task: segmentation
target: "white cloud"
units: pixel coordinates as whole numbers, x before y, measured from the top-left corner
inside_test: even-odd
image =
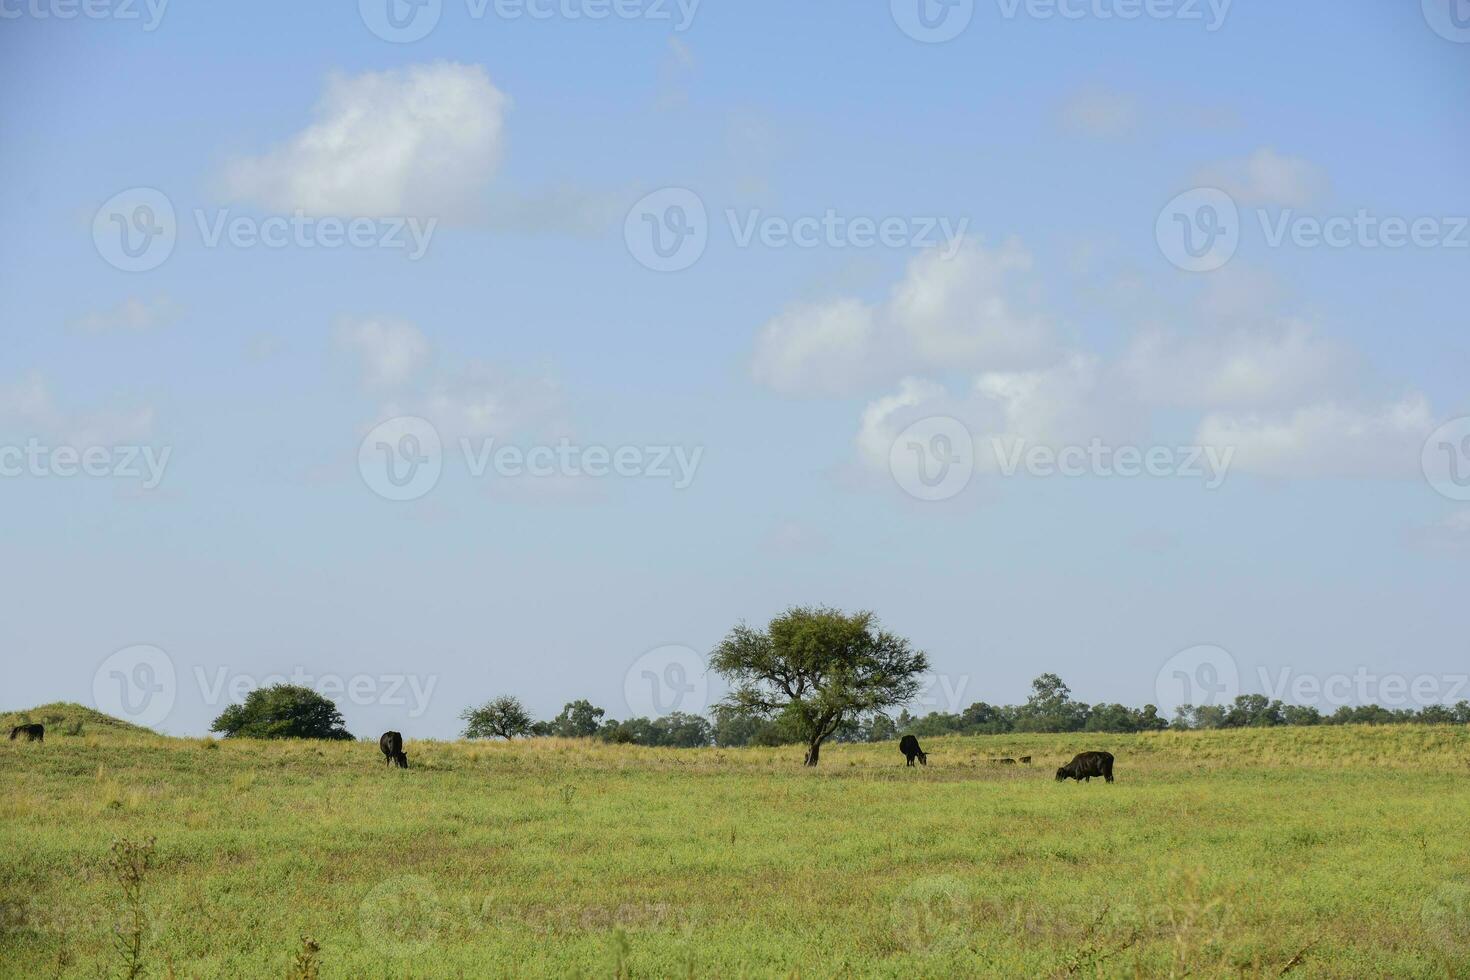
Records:
[[[1305,207],[1324,197],[1330,188],[1330,182],[1325,169],[1303,158],[1283,156],[1270,148],[1261,148],[1246,158],[1226,161],[1207,167],[1196,176],[1196,184],[1219,187],[1243,206],[1258,206]]]
[[[570,435],[560,388],[551,378],[522,376],[490,364],[472,362],[456,375],[434,380],[423,393],[391,402],[379,412],[383,418],[405,415],[422,417],[432,422],[445,441],[484,439],[551,440]]]
[[[228,197],[282,212],[301,210],[311,215],[460,217],[477,207],[482,190],[498,164],[503,144],[503,119],[510,100],[492,84],[483,67],[449,62],[359,75],[330,77],[316,111],[317,120],[279,147],[260,156],[236,160],[227,167],[222,181]]]
[[[1235,449],[1234,467],[1240,471],[1279,477],[1408,477],[1419,473],[1422,442],[1435,426],[1429,404],[1422,395],[1411,394],[1391,404],[1367,408],[1328,402],[1271,414],[1211,413],[1200,422],[1196,438],[1201,446]]]
[[[1063,128],[1074,134],[1103,139],[1118,139],[1132,135],[1138,129],[1140,118],[1136,100],[1131,96],[1091,85],[1075,93],[1063,104],[1060,115]]]
[[[1045,317],[1025,310],[1029,303],[1020,279],[1032,269],[1031,256],[1014,240],[994,250],[966,241],[949,257],[939,250],[928,250],[912,259],[886,303],[878,308],[851,298],[790,308],[763,326],[758,335],[752,369],[756,381],[784,393],[844,393],[915,372],[1023,368],[1044,365],[1056,358],[1053,331]]]
[[[26,439],[33,438],[54,444],[80,448],[114,446],[138,443],[151,435],[155,414],[151,407],[73,412],[63,411],[56,403],[48,384],[40,374],[32,373],[20,381],[0,386],[0,425]]]
[[[74,319],[69,323],[74,329],[97,333],[117,330],[142,331],[167,325],[175,321],[181,311],[178,305],[165,294],[153,298],[129,297],[109,309],[90,312]]]
[[[431,347],[422,332],[410,322],[380,319],[341,319],[334,332],[338,346],[355,354],[360,358],[364,384],[374,388],[394,388],[412,379],[428,361]]]
[[[1283,320],[1266,326],[1203,332],[1195,335],[1148,329],[1135,336],[1119,368],[1136,397],[1149,404],[1206,409],[1247,408],[1279,408],[1303,403],[1339,390],[1346,375],[1347,354],[1337,345],[1320,336],[1311,325],[1299,320]]]
[[[878,469],[885,469],[889,465],[890,451],[895,439],[913,421],[926,415],[949,414],[934,408],[934,403],[946,398],[948,393],[944,387],[934,382],[916,378],[905,378],[900,381],[898,393],[881,397],[867,405],[862,414],[856,441],[860,457],[869,465]],[[926,411],[913,411],[921,406],[926,406]]]
[[[757,337],[752,373],[757,382],[778,391],[790,394],[813,393],[838,394],[865,380],[873,371],[877,327],[875,311],[857,300],[840,300],[831,303],[793,308],[767,323]]]
[[[985,433],[1013,445],[1017,440],[1056,447],[1087,442],[1091,438],[1119,435],[1125,413],[1115,391],[1104,388],[1100,358],[1090,354],[1071,353],[1050,368],[1019,372],[985,372],[974,381],[974,394],[978,398],[977,409]]]

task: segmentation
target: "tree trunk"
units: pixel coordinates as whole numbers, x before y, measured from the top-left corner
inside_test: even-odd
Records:
[[[815,740],[809,746],[804,765],[814,767],[818,765],[819,756],[821,744],[821,740]]]

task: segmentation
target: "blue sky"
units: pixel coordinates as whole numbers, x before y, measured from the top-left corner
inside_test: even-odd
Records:
[[[128,682],[167,688],[136,716],[170,732],[200,734],[224,705],[213,680],[297,673],[371,682],[366,694],[338,699],[354,732],[450,736],[465,704],[512,692],[542,717],[583,696],[626,718],[645,669],[666,678],[672,644],[703,655],[739,620],[763,621],[793,602],[869,609],[932,655],[938,708],[1021,700],[1036,673],[1059,671],[1083,700],[1164,701],[1176,656],[1208,643],[1224,650],[1244,692],[1271,676],[1428,676],[1449,697],[1468,666],[1462,602],[1470,566],[1470,509],[1453,478],[1423,472],[1425,440],[1459,449],[1470,404],[1467,305],[1470,51],[1436,4],[1235,3],[1200,16],[1111,18],[1128,0],[1044,6],[979,2],[958,37],[926,44],[901,30],[904,3],[698,3],[683,30],[677,4],[626,1],[632,17],[570,18],[596,5],[560,0],[549,17],[510,19],[447,0],[425,38],[396,44],[369,30],[374,4],[169,4],[152,15],[60,19],[61,0],[26,0],[1,19],[0,201],[11,232],[0,240],[0,446],[105,450],[107,474],[67,476],[56,462],[0,478],[6,548],[0,640],[9,664],[0,707],[73,699],[115,710]],[[1190,476],[1005,474],[995,441],[1056,451],[1092,444],[1230,453],[1221,485]],[[459,445],[635,448],[638,466],[698,451],[693,477],[471,474]],[[1160,212],[1199,187],[1221,190],[1236,211],[1239,245],[1218,268],[1183,271]],[[671,187],[699,202],[707,245],[687,268],[662,273],[642,265],[640,200]],[[396,453],[404,416],[426,421],[442,441],[442,476],[415,500],[384,500],[369,463],[380,437]],[[131,221],[141,187],[163,195],[177,216],[172,247],[142,272],[117,268],[108,207]],[[752,219],[782,227],[828,215],[899,227],[899,243],[860,248],[851,229],[810,248],[738,241]],[[904,460],[959,432],[965,484],[931,500]],[[313,247],[207,241],[215,221],[257,230],[298,213]],[[1311,244],[1311,225],[1362,215],[1342,248]],[[431,229],[423,256],[380,244],[411,220]],[[157,484],[119,471],[145,448],[167,459]],[[1422,243],[1385,247],[1382,221],[1422,222]],[[320,245],[352,218],[367,219],[365,247]]]

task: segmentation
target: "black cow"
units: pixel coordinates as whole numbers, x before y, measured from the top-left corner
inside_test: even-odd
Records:
[[[1077,754],[1071,762],[1057,770],[1056,781],[1062,781],[1069,778],[1089,783],[1092,776],[1102,776],[1108,784],[1113,782],[1113,769],[1114,757],[1111,753],[1099,751],[1090,751]]]
[[[383,734],[380,738],[380,748],[385,756],[385,763],[390,766],[396,766],[405,769],[409,768],[407,755],[403,750],[403,739],[401,733],[394,731],[390,731]]]
[[[23,734],[27,742],[37,741],[44,742],[44,725],[38,723],[15,726],[11,731],[9,739],[13,741]]]
[[[898,744],[901,752],[906,758],[906,765],[912,767],[916,757],[921,764],[927,766],[927,755],[921,748],[916,737],[911,734],[903,736]]]

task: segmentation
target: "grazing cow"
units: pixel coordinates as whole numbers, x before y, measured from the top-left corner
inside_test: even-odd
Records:
[[[914,759],[917,758],[921,764],[927,766],[927,755],[921,748],[916,737],[910,734],[904,736],[900,739],[899,746],[901,753],[906,757],[906,765],[910,767],[914,766]]]
[[[9,739],[13,741],[23,734],[26,741],[31,742],[38,741],[43,743],[45,730],[41,723],[15,726],[11,731]]]
[[[1018,762],[1025,765],[1030,765],[1032,762],[1032,757],[1028,755],[1026,756],[1019,757]]]
[[[409,768],[407,755],[403,750],[403,739],[401,733],[394,731],[390,731],[383,734],[380,738],[380,748],[385,756],[385,763],[390,766],[395,766],[405,769]]]
[[[1068,778],[1089,783],[1092,776],[1102,776],[1108,784],[1113,782],[1113,769],[1114,757],[1111,753],[1099,751],[1090,751],[1077,754],[1071,762],[1057,770],[1056,779],[1062,781]]]
[[[988,761],[996,764],[1009,765],[1014,765],[1017,761],[1013,758],[1005,757],[1007,758],[993,758]]]

